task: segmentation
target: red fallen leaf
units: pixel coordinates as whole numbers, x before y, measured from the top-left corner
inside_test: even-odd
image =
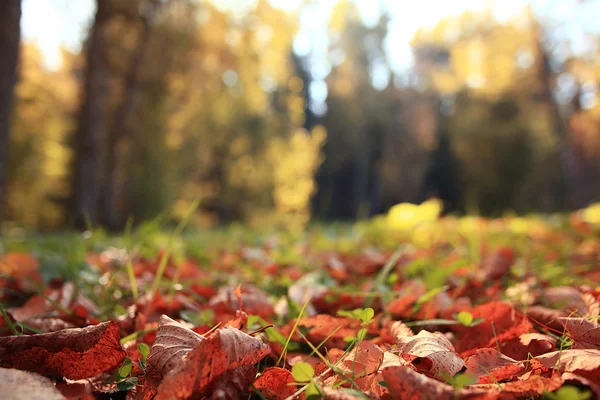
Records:
[[[413,400],[449,400],[454,399],[454,391],[453,387],[428,377],[405,366],[392,366],[382,370],[382,374],[392,398],[394,399]]]
[[[572,349],[600,349],[600,323],[583,318],[559,318],[559,320],[563,325],[566,330],[573,341]]]
[[[465,365],[464,361],[455,352],[454,348],[448,339],[442,334],[438,332],[433,333],[423,330],[414,336],[398,337],[398,351],[406,361],[410,362],[420,371],[425,373],[430,376],[437,377],[444,375],[453,376],[461,370]]]
[[[569,372],[565,372],[560,376],[567,385],[570,381],[574,381],[578,385],[582,385],[586,386],[591,389],[595,393],[596,399],[600,398],[600,384],[584,377]]]
[[[254,286],[244,284],[241,287],[241,295],[243,299],[243,307],[245,312],[250,315],[258,315],[267,319],[274,315],[274,308],[266,293]],[[234,288],[229,287],[219,290],[218,294],[211,298],[209,302],[210,307],[214,310],[217,315],[221,313],[235,314],[239,309],[239,302]]]
[[[287,362],[289,366],[293,367],[296,363],[301,362],[305,362],[311,365],[315,371],[315,375],[319,375],[328,369],[328,367],[319,357],[315,356],[308,356],[304,353],[300,353],[288,352],[287,355]]]
[[[216,379],[211,388],[211,393],[207,400],[225,400],[230,399],[232,400],[245,398],[249,390],[250,385],[256,374],[257,369],[252,365],[243,365],[226,372]]]
[[[478,378],[478,383],[483,384],[501,381],[514,376],[525,369],[523,364],[513,359],[506,356],[494,349],[490,348],[484,348],[476,351],[474,355],[468,358],[466,362],[467,372]]]
[[[359,345],[350,351],[338,364],[339,367],[350,373],[350,376],[361,377],[376,372],[379,368],[383,360],[383,351],[378,346],[366,341],[362,341]]]
[[[419,298],[425,294],[427,290],[425,286],[421,281],[415,280],[404,282],[401,288],[399,288],[399,296],[395,299],[389,302],[385,307],[386,311],[396,318],[406,318],[412,314],[412,308]]]
[[[95,313],[97,309],[93,302],[81,293],[77,291],[73,283],[69,282],[58,288],[51,288],[46,290],[43,295],[34,295],[29,299],[20,307],[9,310],[18,322],[26,322],[27,324],[44,332],[49,332],[79,326],[79,327],[89,325],[88,317],[90,313]],[[39,318],[50,312],[58,313],[58,317],[52,317],[50,321],[44,321],[49,318]],[[71,313],[63,311],[68,309]],[[62,324],[60,320],[64,321]]]
[[[548,377],[540,375],[529,375],[527,379],[521,379],[505,383],[495,383],[480,385],[474,385],[466,388],[460,391],[461,397],[462,398],[471,391],[484,391],[488,398],[493,398],[508,399],[517,397],[522,398],[537,397],[547,392],[551,392],[561,387],[564,383],[560,373],[554,373]]]
[[[156,390],[157,378],[149,373],[142,383],[143,389],[137,393],[136,398],[141,399],[150,399],[156,392],[156,398],[180,399],[199,398],[209,393],[212,386],[221,375],[237,367],[255,364],[270,352],[270,348],[263,343],[261,339],[252,337],[232,327],[225,326],[206,339],[200,342],[174,365],[170,371],[166,372]],[[161,369],[159,365],[154,366],[152,361],[152,368],[157,370]],[[177,334],[182,334],[178,329]],[[151,364],[149,359],[149,369]]]
[[[557,351],[541,355],[531,360],[531,367],[533,371],[540,370],[551,370],[555,369],[561,372],[569,372],[583,376],[596,382],[600,381],[600,350],[592,349],[574,349],[570,350]]]
[[[56,388],[50,380],[37,374],[15,369],[10,369],[0,368],[0,387],[2,391],[2,399],[7,400],[40,399],[49,400],[65,400],[65,397]]]
[[[539,306],[531,306],[527,308],[527,315],[536,323],[552,329],[554,329],[558,332],[562,332],[563,327],[558,320],[562,317],[567,317],[568,315],[565,311],[552,309],[543,306]]]
[[[214,285],[202,285],[195,283],[194,284],[190,286],[190,289],[199,296],[207,300],[216,295],[217,294],[217,290],[212,286]]]
[[[103,372],[112,370],[121,364],[126,355],[119,342],[119,326],[114,322],[106,322],[98,325],[81,328],[67,329],[57,332],[27,336],[15,336],[0,338],[0,366],[34,371],[43,375],[60,376],[75,380],[95,376]]]
[[[548,335],[537,333],[527,333],[522,335],[518,338],[512,339],[504,343],[502,347],[502,353],[511,358],[518,360],[526,360],[530,355],[535,356],[543,354],[553,350],[556,348],[556,339]]]
[[[474,327],[467,327],[461,326],[454,328],[457,332],[457,336],[455,344],[457,352],[464,358],[475,353],[473,352],[480,348],[495,347],[502,344],[523,334],[533,332],[534,327],[525,316],[508,304],[503,302],[491,302],[476,307],[470,310],[474,318],[484,318],[483,322]]]
[[[484,258],[481,263],[481,266],[476,275],[477,279],[481,281],[492,280],[496,280],[501,278],[509,272],[515,258],[513,250],[506,247],[502,247]]]
[[[320,314],[313,317],[302,318],[297,326],[308,329],[306,337],[312,344],[317,345],[329,337],[324,346],[331,348],[346,349],[348,345],[344,338],[351,337],[356,337],[357,333],[361,329],[360,322],[354,319],[342,317],[334,317],[330,315]],[[286,338],[292,330],[296,320],[292,320],[280,330]],[[298,340],[303,340],[297,330],[293,334],[293,339]]]
[[[325,398],[328,400],[364,400],[366,396],[366,398],[374,400],[380,399],[380,396],[372,393],[366,392],[359,395],[351,392],[346,389],[342,389],[336,390],[326,386],[321,388]]]
[[[260,394],[260,396],[270,400],[284,400],[295,393],[298,389],[295,385],[295,380],[290,371],[282,368],[271,367],[264,370],[258,378],[254,381],[253,386],[256,392]],[[298,397],[304,399],[304,393]]]

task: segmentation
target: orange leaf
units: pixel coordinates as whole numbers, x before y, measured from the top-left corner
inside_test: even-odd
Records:
[[[258,378],[254,381],[253,385],[256,391],[263,397],[269,400],[284,400],[295,393],[298,389],[295,385],[295,380],[290,371],[282,368],[271,367],[264,370]]]

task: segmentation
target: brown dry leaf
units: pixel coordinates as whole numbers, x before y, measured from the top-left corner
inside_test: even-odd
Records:
[[[384,352],[376,345],[367,341],[363,341],[346,355],[338,364],[340,368],[348,372],[350,376],[359,377],[374,373],[379,369],[382,363]]]
[[[127,355],[120,345],[119,326],[114,322],[105,322],[98,325],[82,328],[66,329],[57,332],[27,336],[15,336],[0,338],[0,366],[32,371],[49,376],[61,376],[75,380],[95,376],[103,372],[109,371],[119,366]]]
[[[197,344],[195,348],[191,351],[165,375],[157,390],[156,399],[187,399],[193,397],[201,397],[209,393],[211,387],[221,375],[240,366],[253,365],[259,361],[271,351],[269,347],[263,343],[261,339],[253,337],[228,326],[219,329],[207,339]],[[148,398],[148,392],[145,391],[144,395],[137,398]]]
[[[165,315],[160,316],[159,326],[156,332],[156,337],[147,360],[148,366],[149,374],[160,378],[170,371],[197,345],[206,338],[189,329]]]
[[[420,331],[416,336],[398,337],[398,349],[403,358],[408,361],[419,370],[431,376],[438,377],[442,375],[455,376],[465,365],[464,361],[456,353],[453,346],[445,336],[439,332],[433,333],[426,331]]]
[[[326,400],[364,400],[366,395],[366,398],[374,400],[381,398],[375,394],[369,393],[361,393],[361,395],[358,395],[347,389],[342,389],[336,390],[332,388],[326,386],[321,388],[321,390],[325,396]]]
[[[401,338],[414,336],[414,332],[407,326],[401,321],[394,321],[390,327],[390,331],[391,335],[397,339]]]
[[[254,381],[253,386],[256,392],[260,393],[260,396],[270,400],[284,400],[294,394],[298,389],[295,385],[295,380],[290,371],[282,368],[275,367],[271,367],[264,370],[258,378]],[[302,398],[305,398],[302,393]]]
[[[394,399],[413,400],[450,400],[454,398],[454,389],[450,385],[437,381],[411,369],[410,367],[404,366],[392,366],[382,370],[382,374],[392,398]]]
[[[0,392],[3,400],[65,400],[65,398],[49,379],[34,373],[13,369],[0,368]]]
[[[587,305],[583,298],[582,293],[574,287],[568,286],[562,286],[558,287],[553,287],[544,289],[541,296],[541,299],[545,304],[554,309],[562,310],[569,314],[575,313],[580,316],[587,315],[588,311]]]
[[[525,369],[523,364],[511,358],[507,357],[493,348],[485,348],[476,351],[474,355],[468,358],[466,362],[467,372],[478,378],[478,383],[481,384],[496,382],[511,378]]]
[[[464,398],[477,393],[486,395],[486,398],[498,398],[502,399],[537,397],[547,392],[551,392],[561,387],[564,383],[560,373],[554,373],[548,377],[536,374],[529,374],[527,379],[519,379],[511,382],[503,383],[496,383],[475,385],[465,388],[460,391],[460,398]]]
[[[574,349],[570,350],[557,351],[538,356],[531,360],[531,367],[534,371],[539,369],[546,370],[557,370],[561,372],[569,372],[577,374],[596,381],[600,381],[600,350],[592,349]]]
[[[583,318],[559,318],[560,323],[561,322],[571,338],[574,342],[572,348],[575,349],[600,349],[600,323]]]
[[[552,309],[545,307],[535,305],[537,306],[531,306],[527,308],[527,315],[532,318],[534,322],[545,325],[551,328],[558,330],[562,329],[561,324],[557,321],[562,317],[567,317],[568,315],[565,311]]]

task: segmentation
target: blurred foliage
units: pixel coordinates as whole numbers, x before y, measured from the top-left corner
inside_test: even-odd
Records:
[[[399,203],[419,203],[436,196],[435,212],[465,212],[487,215],[513,210],[519,213],[534,211],[555,212],[569,207],[566,196],[570,184],[560,150],[567,147],[574,153],[573,170],[586,183],[587,201],[600,200],[600,104],[596,90],[593,102],[582,103],[588,89],[600,81],[598,56],[570,56],[563,60],[554,59],[550,78],[542,73],[544,56],[553,57],[553,48],[535,27],[537,22],[529,8],[504,21],[497,21],[490,12],[470,12],[442,19],[435,27],[419,29],[411,42],[416,66],[402,75],[393,74],[386,51],[389,21],[384,14],[376,25],[364,25],[353,1],[340,0],[330,13],[325,60],[330,72],[316,74],[314,49],[300,56],[292,51],[304,8],[289,13],[260,0],[246,12],[233,11],[208,0],[168,0],[152,19],[146,43],[139,15],[147,2],[135,0],[115,3],[106,34],[107,89],[104,119],[109,131],[119,122],[119,111],[131,87],[136,89],[114,152],[104,143],[100,159],[114,161],[117,202],[120,228],[132,217],[137,223],[167,212],[179,220],[194,200],[202,199],[194,222],[202,227],[237,221],[299,229],[312,219],[355,219],[391,211],[381,220],[394,221],[396,213],[415,212],[417,206],[393,206]],[[47,71],[35,43],[23,43],[11,142],[6,221],[30,228],[47,229],[71,226],[70,204],[74,137],[84,69],[83,56],[64,52],[60,70]],[[558,126],[552,110],[557,103],[543,94],[548,85],[556,92],[567,77],[576,91],[558,105],[565,127]],[[145,43],[139,71],[132,67],[140,43]],[[319,105],[314,90],[326,88],[327,97]],[[422,229],[414,235],[427,236]]]

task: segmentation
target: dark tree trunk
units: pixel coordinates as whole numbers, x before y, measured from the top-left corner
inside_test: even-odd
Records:
[[[120,202],[123,196],[124,172],[123,160],[125,156],[123,148],[127,139],[129,127],[128,123],[134,110],[135,100],[139,91],[138,75],[149,42],[151,27],[149,18],[143,18],[140,36],[128,71],[124,79],[124,96],[116,111],[115,117],[108,138],[108,148],[103,189],[101,195],[101,217],[103,225],[114,230],[121,229],[125,223],[125,217]]]
[[[4,204],[6,196],[5,189],[5,185],[8,157],[9,135],[13,103],[13,91],[17,78],[17,66],[19,54],[20,36],[21,0],[1,0],[0,3],[0,224],[4,214]]]
[[[108,87],[108,67],[106,57],[107,27],[111,17],[111,2],[107,0],[97,0],[97,9],[95,18],[86,47],[86,66],[84,86],[75,145],[76,158],[73,185],[73,198],[74,202],[72,212],[75,225],[80,228],[85,228],[88,224],[95,225],[99,222],[98,216],[100,191],[102,182],[103,164],[103,149],[106,136],[106,99]]]
[[[550,119],[556,133],[559,145],[559,152],[565,181],[565,185],[567,192],[567,200],[570,208],[581,208],[586,206],[590,201],[589,190],[585,177],[578,171],[576,163],[576,157],[571,139],[569,133],[569,128],[563,117],[560,108],[553,94],[553,75],[551,64],[550,56],[543,43],[543,32],[538,22],[534,21],[533,26],[536,42],[537,52],[536,57],[538,64],[539,78],[541,82],[541,96],[543,101],[547,102],[550,112]]]

